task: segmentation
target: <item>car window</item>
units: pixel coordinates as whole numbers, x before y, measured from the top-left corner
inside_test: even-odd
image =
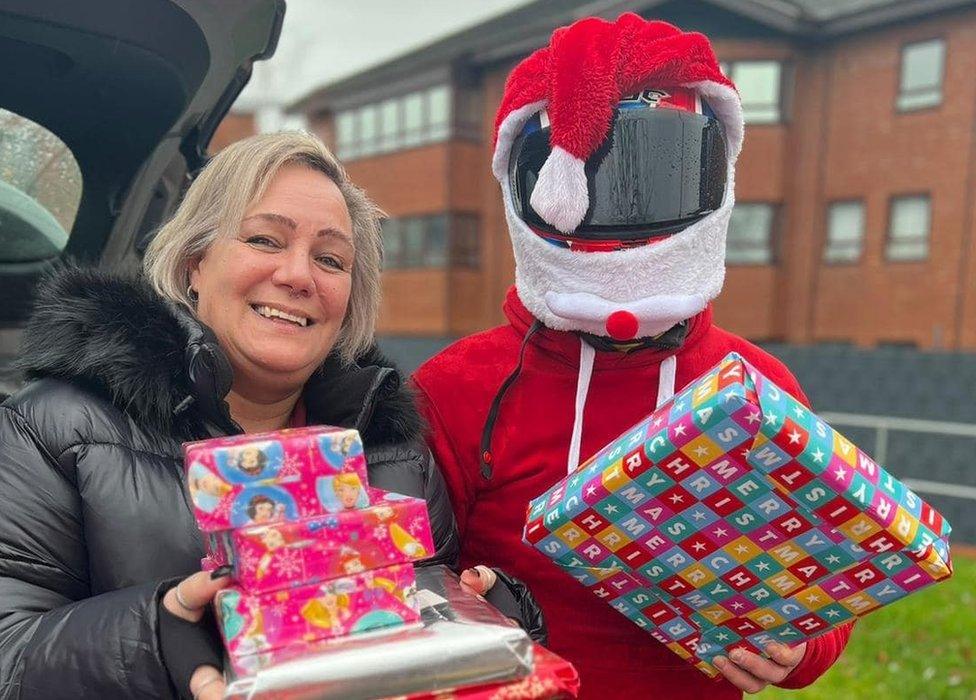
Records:
[[[0,263],[25,262],[43,260],[57,256],[64,248],[76,216],[82,192],[82,179],[80,169],[70,149],[54,134],[38,124],[13,112],[0,108]]]

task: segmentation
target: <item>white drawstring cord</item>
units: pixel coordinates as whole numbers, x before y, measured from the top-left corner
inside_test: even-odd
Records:
[[[595,356],[595,349],[580,338],[581,344],[573,428],[567,463],[567,472],[571,474],[575,471],[580,462],[580,457],[583,421],[583,413],[591,379]],[[676,370],[676,355],[671,355],[664,359],[660,365],[657,407],[661,406],[672,398],[675,392]]]
[[[581,344],[573,430],[569,451],[567,467],[568,473],[573,473],[576,469],[580,462],[581,439],[584,408],[591,378],[595,355],[595,349],[581,338],[579,343]]]
[[[659,382],[657,402],[656,406],[659,408],[665,403],[672,398],[675,392],[676,362],[676,355],[670,355],[661,362],[659,374]]]

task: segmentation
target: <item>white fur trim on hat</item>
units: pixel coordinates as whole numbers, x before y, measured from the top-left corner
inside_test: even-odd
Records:
[[[741,150],[744,137],[744,121],[740,98],[736,92],[728,86],[710,81],[704,81],[683,86],[695,90],[697,94],[704,97],[725,129],[730,161],[735,162]]]
[[[492,170],[496,179],[500,181],[507,173],[512,144],[527,120],[533,115],[546,107],[548,103],[544,100],[528,104],[509,113],[500,125],[496,139],[496,144],[492,160]]]
[[[535,212],[561,232],[568,234],[573,232],[582,221],[589,206],[588,199],[587,181],[584,169],[585,163],[557,145],[552,150],[542,167],[530,198],[530,202]]]

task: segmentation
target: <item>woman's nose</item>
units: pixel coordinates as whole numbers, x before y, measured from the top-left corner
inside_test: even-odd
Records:
[[[273,276],[273,282],[277,285],[288,287],[292,296],[311,296],[315,291],[315,284],[313,275],[312,262],[308,253],[295,247],[287,250],[279,257],[279,263]]]

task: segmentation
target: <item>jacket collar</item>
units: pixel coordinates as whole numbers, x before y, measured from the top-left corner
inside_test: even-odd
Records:
[[[696,345],[712,325],[712,307],[710,303],[703,311],[688,320],[688,330],[684,341],[679,348],[671,349],[646,348],[627,353],[611,351],[596,351],[594,370],[631,369],[659,363],[668,356],[676,354]],[[580,353],[580,340],[578,334],[567,331],[559,331],[544,327],[533,335],[531,343],[554,359],[574,369],[578,368]],[[519,298],[517,288],[513,286],[508,289],[503,307],[504,312],[514,330],[522,337],[526,334],[536,319]]]
[[[116,405],[147,430],[185,440],[241,431],[231,420],[224,399],[232,384],[232,369],[212,332],[189,311],[160,298],[142,278],[68,266],[50,272],[37,288],[34,311],[25,331],[20,365],[28,379],[50,376],[85,386]],[[386,444],[418,439],[422,425],[411,396],[394,365],[374,348],[349,366],[331,355],[307,382],[303,395],[309,423],[358,428],[367,444]]]

